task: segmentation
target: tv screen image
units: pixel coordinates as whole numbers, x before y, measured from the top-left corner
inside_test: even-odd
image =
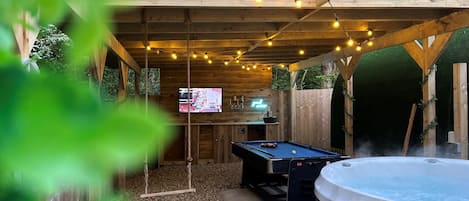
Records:
[[[186,88],[179,88],[179,112],[184,113],[188,113],[188,107],[190,104],[191,113],[207,113],[222,112],[222,88],[191,88],[191,92]]]

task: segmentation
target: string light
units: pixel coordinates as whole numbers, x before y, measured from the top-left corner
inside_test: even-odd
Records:
[[[373,41],[368,41],[367,44],[369,47],[373,46],[374,45]]]
[[[236,63],[239,63],[240,62],[238,57],[237,59],[236,57]]]
[[[305,53],[306,52],[302,49],[300,49],[298,53],[300,54],[298,55],[304,55]]]
[[[335,28],[336,29],[340,27],[340,23],[338,18],[336,15],[335,20],[332,25],[334,29]]]
[[[266,68],[269,70],[271,70],[271,67]]]
[[[362,49],[361,45],[357,45],[356,47],[356,51],[360,52]]]
[[[197,58],[197,54],[194,52],[192,55],[192,56],[195,60]]]
[[[151,50],[151,46],[149,45],[147,45],[146,48],[147,51],[150,51]]]
[[[224,61],[224,65],[227,66],[228,66],[229,62],[228,61]]]
[[[174,51],[171,55],[171,56],[175,61],[177,59],[177,55]]]
[[[245,69],[247,67],[244,65],[242,65],[242,69]]]
[[[256,3],[259,4],[263,3],[263,0],[255,0]]]
[[[350,48],[351,47],[355,44],[355,41],[351,38],[349,38],[347,42],[347,44]]]
[[[204,57],[204,59],[208,59],[209,57],[207,52],[205,52]]]
[[[295,4],[296,8],[301,8],[302,6],[302,0],[295,0]]]
[[[213,62],[213,61],[209,59],[208,62],[210,64],[214,63]]]
[[[373,36],[373,30],[372,29],[368,29],[367,32],[367,34],[369,37]]]
[[[257,65],[253,65],[253,69],[256,69],[257,67]]]
[[[269,39],[267,43],[269,45],[267,46],[272,46],[273,44],[273,43],[272,39]]]
[[[335,51],[339,52],[341,49],[341,47],[339,45],[335,47]]]
[[[242,55],[242,51],[241,50],[237,50],[237,55]]]
[[[246,70],[249,71],[250,71],[250,67],[247,67]]]
[[[280,64],[281,69],[282,68],[285,68],[285,65],[284,64]]]

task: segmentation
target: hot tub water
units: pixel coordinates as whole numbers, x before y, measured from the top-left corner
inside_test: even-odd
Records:
[[[316,196],[322,201],[351,201],[355,200],[366,201],[388,200],[405,201],[469,201],[469,161],[450,159],[433,159],[414,157],[373,157],[371,158],[363,158],[353,159],[337,162],[324,167],[315,185],[316,191]]]

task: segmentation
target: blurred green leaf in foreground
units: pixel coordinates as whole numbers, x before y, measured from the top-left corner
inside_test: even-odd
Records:
[[[65,79],[56,74],[35,74],[26,72],[14,47],[15,41],[11,29],[15,25],[22,25],[30,29],[60,22],[67,16],[71,16],[70,35],[74,44],[66,48],[66,65],[76,66],[84,70],[92,53],[103,44],[109,29],[106,23],[110,21],[111,12],[103,0],[0,0],[0,86],[2,90],[0,94],[0,200],[44,201],[50,194],[69,188],[90,189],[107,189],[113,174],[122,166],[129,169],[142,166],[144,157],[147,152],[150,158],[156,156],[155,150],[169,140],[170,131],[166,125],[167,116],[155,108],[150,108],[147,115],[141,103],[135,102],[116,105],[105,105],[100,102],[95,91],[78,84],[77,80]],[[23,21],[20,17],[23,11],[38,19],[32,23]],[[71,6],[80,15],[71,15],[72,11]]]

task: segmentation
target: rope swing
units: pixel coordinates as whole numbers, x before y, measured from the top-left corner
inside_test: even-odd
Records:
[[[188,187],[187,189],[154,193],[149,193],[148,190],[149,185],[148,180],[149,180],[148,163],[148,155],[145,156],[144,166],[144,170],[145,178],[144,176],[145,184],[145,189],[144,194],[140,194],[140,198],[158,197],[161,196],[174,195],[186,193],[196,192],[196,188],[192,188],[192,162],[193,160],[191,154],[191,117],[190,104],[189,106],[187,116],[187,145],[188,149],[187,160],[187,168],[188,176],[187,174],[188,183]],[[190,76],[191,72],[190,50],[190,19],[188,14],[188,10],[185,10],[185,20],[187,27],[186,49],[187,65],[187,87],[190,92],[191,89],[191,81]],[[145,76],[145,86],[146,90],[145,101],[146,111],[148,114],[148,89],[149,91],[148,82],[148,51],[145,51],[145,67],[146,71]],[[145,44],[148,45],[148,26],[145,21]]]

